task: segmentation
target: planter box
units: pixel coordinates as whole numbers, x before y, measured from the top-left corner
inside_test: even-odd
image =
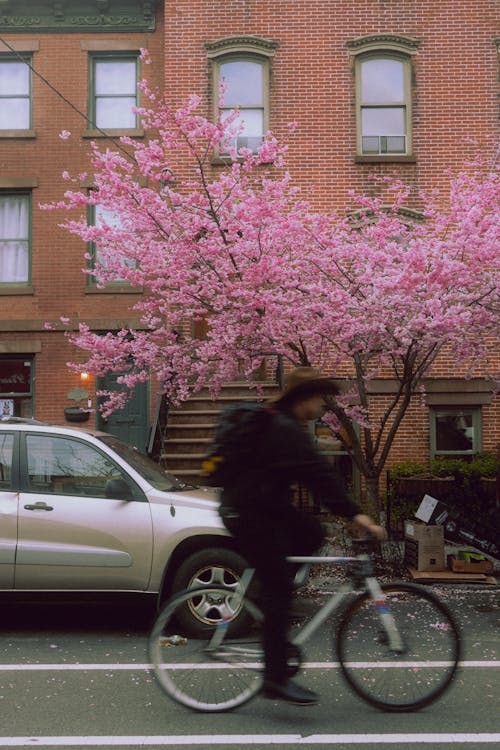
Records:
[[[89,420],[90,412],[79,407],[66,407],[64,410],[64,415],[66,420],[72,422],[84,422]]]

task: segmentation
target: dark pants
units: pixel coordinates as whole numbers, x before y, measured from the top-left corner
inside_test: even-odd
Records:
[[[323,543],[324,533],[319,521],[309,514],[291,508],[286,515],[278,519],[241,517],[237,519],[233,517],[224,518],[224,523],[235,539],[238,549],[255,569],[260,584],[261,596],[260,602],[264,616],[263,635],[263,644],[265,659],[265,676],[269,679],[282,684],[286,679],[287,655],[287,636],[294,568],[286,562],[286,557],[292,555],[310,555]]]

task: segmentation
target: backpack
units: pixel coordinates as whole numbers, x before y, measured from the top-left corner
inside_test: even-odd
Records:
[[[271,406],[256,402],[239,402],[225,408],[217,425],[213,443],[201,465],[203,478],[212,486],[223,486],[230,479],[240,475],[242,471],[258,466],[260,438],[275,410]]]

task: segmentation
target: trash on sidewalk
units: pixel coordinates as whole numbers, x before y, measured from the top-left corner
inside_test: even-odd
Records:
[[[446,569],[445,558],[443,527],[438,525],[427,525],[423,523],[411,521],[405,521],[405,555],[404,560],[406,565],[419,571],[440,571]]]
[[[492,575],[494,571],[494,566],[492,561],[483,556],[481,560],[479,557],[472,557],[469,559],[461,559],[461,554],[467,554],[466,551],[460,551],[457,559],[454,555],[449,555],[447,560],[449,569],[453,572],[471,574],[481,574]]]
[[[458,513],[454,509],[429,495],[425,495],[415,514],[416,518],[428,524],[443,526],[445,541],[461,544],[465,544],[494,559],[500,560],[500,548],[498,538],[498,531],[491,527],[487,527],[472,520],[465,518]]]
[[[413,568],[407,568],[412,580],[418,583],[454,583],[483,584],[496,585],[498,580],[494,577],[479,573],[458,573],[451,571],[418,571]]]

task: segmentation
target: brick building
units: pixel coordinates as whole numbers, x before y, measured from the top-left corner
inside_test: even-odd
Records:
[[[94,401],[95,381],[82,382],[79,374],[69,371],[65,363],[82,357],[65,339],[59,319],[62,314],[70,318],[72,325],[88,320],[93,329],[107,331],[135,324],[128,309],[138,293],[118,283],[100,291],[83,273],[85,245],[57,226],[65,217],[59,212],[40,211],[39,205],[61,199],[69,184],[62,179],[64,169],[74,176],[89,170],[88,147],[92,139],[102,142],[108,133],[113,148],[119,135],[141,136],[140,124],[129,108],[138,101],[137,81],[144,75],[139,57],[141,48],[149,48],[157,65],[149,65],[148,74],[154,86],[162,83],[163,15],[158,3],[133,0],[83,0],[72,2],[18,0],[0,3],[0,176],[0,401],[4,411],[58,423],[65,423],[64,408],[77,405],[78,391],[89,393],[79,403],[86,407],[88,398]],[[145,444],[149,427],[149,392],[145,387],[132,406],[138,414],[121,415],[121,431],[131,441]],[[72,134],[66,141],[59,137],[64,129]],[[49,332],[44,324],[52,324],[60,332]],[[92,187],[83,179],[80,187]]]
[[[268,128],[283,136],[293,120],[298,126],[290,149],[289,170],[304,186],[316,185],[313,200],[319,209],[342,208],[350,190],[370,191],[372,174],[397,176],[414,188],[406,208],[419,211],[418,191],[447,185],[446,170],[463,158],[469,137],[481,141],[498,136],[499,0],[326,0],[319,2],[308,0],[185,0],[145,2],[138,0],[89,0],[55,3],[45,0],[34,5],[30,0],[1,0],[0,35],[90,119],[101,118],[102,129],[114,136],[124,131],[140,137],[140,123],[119,123],[134,92],[125,84],[128,73],[139,75],[138,48],[149,47],[154,63],[146,72],[152,83],[162,83],[167,100],[178,105],[191,93],[200,94],[209,117],[218,112],[217,90],[221,76],[230,83],[225,105],[239,104],[246,124],[243,137],[251,148]],[[61,333],[45,332],[44,322],[56,322],[62,313],[102,331],[133,324],[128,309],[134,293],[118,285],[99,292],[82,275],[82,244],[56,226],[61,217],[38,210],[37,204],[60,198],[66,186],[60,172],[85,170],[87,138],[97,133],[35,74],[23,79],[11,48],[0,45],[0,65],[8,72],[0,80],[13,80],[0,94],[19,123],[0,113],[0,201],[9,212],[13,200],[20,212],[30,212],[31,218],[17,221],[28,265],[16,279],[0,264],[0,385],[19,377],[29,392],[12,396],[5,385],[0,401],[15,401],[15,412],[61,422],[70,391],[82,386],[79,376],[67,370],[64,362],[78,358]],[[466,431],[465,453],[496,449],[500,442],[500,399],[492,397],[486,372],[478,372],[468,381],[444,357],[427,386],[427,402],[415,401],[405,419],[388,463],[406,459],[425,461],[449,446],[444,433]],[[145,388],[137,413],[153,415],[154,395]],[[142,442],[149,429],[149,419],[141,419]],[[379,382],[380,398],[387,398],[388,383]],[[245,91],[243,99],[231,102],[231,91]],[[73,134],[66,142],[58,137],[64,128]],[[117,90],[107,88],[110,82],[121,80]],[[94,383],[84,387],[93,399]],[[488,364],[498,371],[498,360]]]

